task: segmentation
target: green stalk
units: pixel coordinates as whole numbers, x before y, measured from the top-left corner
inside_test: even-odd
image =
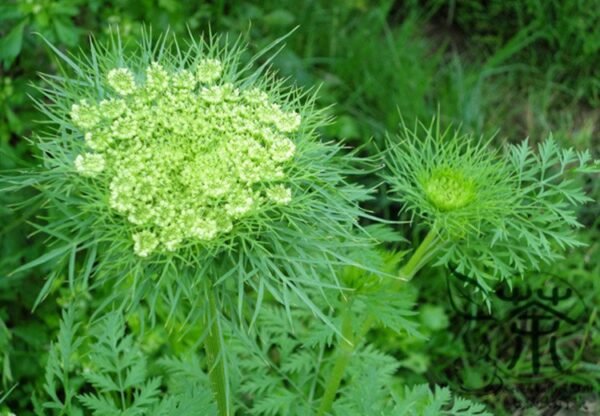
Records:
[[[428,262],[430,258],[435,252],[435,248],[439,240],[436,227],[434,225],[406,264],[400,269],[399,276],[401,280],[405,282],[410,281],[419,270]]]
[[[210,316],[206,319],[209,319],[210,325],[205,341],[205,350],[207,359],[210,382],[217,402],[218,412],[219,416],[231,416],[233,413],[230,401],[230,393],[226,369],[225,354],[222,348],[223,342],[223,338],[219,318],[219,311],[217,308],[214,294],[212,288],[208,288],[208,299],[210,311]]]
[[[323,394],[317,416],[323,416],[330,410],[336,395],[338,389],[355,348],[354,337],[352,325],[352,315],[350,311],[350,301],[347,301],[342,324],[342,338],[337,357]]]
[[[375,319],[369,314],[361,326],[356,337],[353,330],[353,317],[350,310],[351,303],[349,300],[345,305],[344,315],[342,323],[342,338],[341,343],[338,348],[337,357],[333,368],[326,385],[317,414],[317,416],[323,416],[329,412],[331,408],[347,367],[358,342],[369,330]],[[410,281],[414,276],[429,260],[436,251],[439,240],[435,224],[408,261],[400,270],[400,283]]]

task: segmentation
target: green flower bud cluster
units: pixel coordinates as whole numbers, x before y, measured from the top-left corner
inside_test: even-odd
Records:
[[[441,167],[433,170],[427,177],[422,185],[425,194],[431,203],[441,211],[451,211],[465,207],[475,199],[476,195],[475,179],[466,177],[464,173],[457,169]]]
[[[293,139],[301,124],[300,115],[271,102],[267,93],[255,87],[241,88],[226,82],[219,83],[224,65],[217,59],[204,59],[194,69],[168,70],[158,63],[153,63],[146,68],[145,73],[134,73],[126,68],[114,68],[106,76],[108,97],[97,103],[82,99],[71,107],[71,121],[83,135],[87,150],[75,158],[74,167],[80,175],[107,183],[109,205],[132,224],[134,251],[140,256],[145,257],[157,251],[173,251],[187,243],[206,243],[231,230],[236,222],[254,212],[290,203],[292,196],[291,189],[285,185],[286,168],[294,157],[296,147]]]

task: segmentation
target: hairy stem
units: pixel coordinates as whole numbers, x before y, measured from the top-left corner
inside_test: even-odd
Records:
[[[228,381],[225,356],[223,348],[223,339],[219,317],[219,311],[217,308],[215,297],[212,288],[208,288],[208,298],[210,314],[207,318],[209,323],[209,327],[205,342],[205,350],[208,364],[209,378],[217,403],[218,411],[219,416],[231,416],[233,413],[230,401],[230,393]]]
[[[342,338],[336,350],[337,356],[334,366],[328,378],[318,411],[316,416],[323,416],[330,411],[347,367],[357,345],[362,337],[368,332],[376,319],[371,315],[367,316],[355,337],[352,323],[355,318],[350,311],[351,301],[347,301],[345,307],[342,324]],[[408,261],[401,269],[399,283],[403,283],[411,280],[414,276],[431,258],[436,251],[439,240],[438,234],[435,225],[432,228]]]

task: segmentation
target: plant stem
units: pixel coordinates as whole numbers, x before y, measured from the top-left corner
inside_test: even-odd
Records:
[[[323,416],[330,410],[341,382],[347,366],[355,349],[354,336],[352,325],[352,315],[350,311],[350,303],[348,300],[342,322],[342,338],[337,357],[323,394],[317,416]]]
[[[400,270],[399,276],[402,281],[410,281],[419,270],[424,266],[435,251],[435,247],[439,240],[435,223],[424,239],[408,261]]]
[[[324,416],[331,408],[347,367],[358,342],[368,332],[375,320],[372,315],[368,315],[355,336],[353,329],[353,317],[350,310],[351,300],[345,303],[345,307],[342,323],[342,338],[341,343],[338,347],[337,356],[335,363],[326,385],[317,414],[317,416]],[[399,283],[403,283],[411,280],[418,271],[425,265],[436,250],[436,246],[439,240],[435,224],[408,261],[400,270],[400,278]]]
[[[225,354],[222,348],[223,340],[219,316],[213,289],[209,287],[207,291],[210,311],[210,315],[207,318],[210,324],[205,341],[205,348],[208,365],[209,377],[214,394],[217,402],[218,412],[219,416],[232,416],[232,407],[230,401],[229,387],[226,369]]]

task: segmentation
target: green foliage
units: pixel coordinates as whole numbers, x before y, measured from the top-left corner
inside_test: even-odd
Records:
[[[320,163],[345,159],[338,172],[361,195],[356,182],[379,188],[375,200],[360,203],[371,211],[361,226],[381,218],[394,223],[366,227],[374,239],[382,241],[375,254],[360,243],[354,250],[330,239],[331,229],[318,230],[322,240],[309,242],[302,226],[276,228],[288,243],[275,258],[267,241],[244,239],[240,244],[257,255],[254,259],[236,257],[230,244],[222,267],[181,267],[180,260],[147,259],[142,268],[133,253],[132,232],[116,232],[113,239],[89,233],[98,227],[122,230],[118,215],[82,221],[103,204],[93,205],[56,176],[44,175],[44,185],[8,191],[3,172],[0,196],[0,415],[67,414],[147,414],[182,415],[218,413],[207,377],[212,365],[201,350],[210,317],[205,300],[211,286],[194,283],[220,279],[216,296],[236,414],[315,414],[337,355],[334,345],[344,342],[344,310],[349,310],[351,330],[360,335],[335,400],[333,414],[487,414],[475,401],[485,401],[495,414],[543,413],[560,399],[573,408],[584,402],[593,407],[600,387],[597,362],[600,351],[599,322],[594,308],[574,333],[556,333],[575,358],[569,370],[540,384],[524,384],[510,380],[497,392],[468,391],[469,404],[436,384],[460,393],[471,381],[486,380],[489,368],[474,362],[461,336],[467,330],[448,302],[444,267],[424,268],[410,285],[398,279],[398,270],[411,253],[393,251],[418,242],[431,217],[411,222],[405,200],[393,200],[373,169],[357,171],[341,146],[324,157],[319,146],[308,156]],[[442,263],[464,263],[464,270],[502,270],[511,282],[517,274],[508,260],[519,256],[524,270],[537,263],[573,284],[589,307],[598,304],[598,204],[583,204],[586,194],[598,199],[598,181],[592,164],[579,170],[581,153],[568,152],[549,141],[536,142],[552,133],[558,145],[597,153],[598,114],[597,1],[391,1],[269,0],[258,2],[208,2],[84,0],[7,0],[0,5],[0,169],[44,171],[42,161],[52,159],[30,143],[35,120],[46,119],[33,105],[34,100],[48,105],[49,86],[72,80],[76,71],[63,57],[83,68],[102,68],[103,76],[116,66],[108,58],[114,26],[118,25],[125,56],[131,56],[143,31],[197,37],[200,32],[229,33],[229,39],[243,38],[249,49],[238,56],[242,67],[254,58],[254,69],[271,65],[290,80],[281,81],[282,90],[297,82],[307,90],[319,86],[319,94],[298,100],[324,110],[320,115],[334,122],[318,126],[319,142],[348,138],[360,155],[375,156],[384,146],[386,131],[395,132],[401,119],[427,121],[437,112],[442,133],[450,125],[461,125],[460,141],[482,144],[476,137],[491,137],[488,150],[529,135],[530,143],[478,155],[522,179],[519,208],[527,214],[506,222],[502,242],[480,227],[479,238],[460,239],[461,222],[451,218],[451,209],[472,203],[474,187],[466,177],[438,168],[428,186],[429,197],[441,189],[451,198],[428,198],[459,232],[455,241],[444,244]],[[338,207],[330,203],[331,179],[320,182],[321,214],[307,212],[302,218],[316,228],[324,216],[338,221]],[[77,181],[93,181],[76,173],[72,163],[83,147],[80,139],[59,155]],[[70,137],[75,131],[65,127],[66,135],[50,129],[45,141]],[[50,184],[62,203],[54,207],[43,192]],[[81,56],[89,55],[91,33],[96,54],[96,63]],[[90,90],[71,81],[69,94]],[[66,116],[75,100],[66,99],[60,113]],[[491,327],[481,322],[475,332],[488,333]],[[551,265],[546,267],[539,254],[550,254]],[[124,312],[109,312],[124,303],[130,307]],[[406,189],[398,189],[396,196],[410,196]],[[138,82],[145,83],[140,61]],[[97,85],[109,91],[105,77]],[[526,271],[523,278],[537,284]],[[348,263],[362,266],[337,268]]]
[[[311,317],[305,308],[293,308],[291,322],[282,307],[264,307],[257,320],[257,339],[235,332],[230,334],[233,353],[239,372],[234,378],[239,380],[239,390],[242,394],[243,408],[247,409],[248,414],[265,415],[309,415],[316,411],[320,391],[333,362],[327,346],[331,345],[333,332],[325,325]],[[339,415],[385,414],[396,415],[408,414],[421,415],[490,415],[483,406],[460,398],[451,399],[449,389],[437,387],[432,392],[427,385],[404,389],[399,386],[395,377],[401,364],[395,357],[380,351],[372,345],[361,345],[353,354],[347,374],[347,383],[335,403],[332,414]],[[387,322],[386,316],[380,316],[383,323]]]
[[[449,389],[437,387],[432,391],[427,385],[420,385],[412,388],[406,387],[403,399],[397,404],[394,410],[395,414],[418,415],[452,415],[461,416],[473,415],[492,416],[481,404],[477,404],[460,397],[454,397],[453,402],[451,393]]]
[[[69,307],[64,312],[56,342],[50,347],[43,389],[34,401],[37,414],[94,415],[138,415],[145,414],[168,415],[217,414],[211,395],[207,390],[208,380],[201,361],[196,354],[183,353],[178,357],[167,355],[149,357],[143,346],[144,336],[131,331],[120,312],[108,312],[88,329],[76,322],[81,313]],[[228,355],[236,384],[236,406],[242,414],[271,415],[308,415],[314,411],[321,388],[321,379],[330,366],[328,347],[332,343],[334,331],[321,321],[315,319],[300,301],[294,301],[291,322],[283,306],[273,305],[262,308],[256,322],[257,333],[251,336],[232,325],[227,326]],[[351,381],[342,391],[334,409],[334,415],[361,415],[368,411],[385,414],[402,414],[403,409],[412,409],[410,414],[487,415],[481,406],[459,398],[451,401],[447,389],[438,388],[432,393],[427,386],[402,389],[396,384],[395,375],[400,365],[397,359],[366,344],[356,351],[348,376]],[[421,409],[426,409],[443,413],[421,413]]]
[[[44,407],[54,409],[68,414],[71,410],[73,400],[76,394],[76,388],[71,382],[70,373],[74,368],[73,358],[77,349],[82,343],[82,339],[76,339],[76,332],[80,325],[74,322],[74,314],[73,309],[68,309],[64,311],[56,343],[51,345],[46,366],[45,381],[44,389],[51,401],[45,403]],[[64,395],[64,400],[58,397],[59,384]]]
[[[73,308],[64,311],[56,343],[51,346],[46,367],[44,390],[46,397],[44,401],[36,400],[37,414],[76,415],[86,414],[85,409],[95,416],[124,415],[179,415],[214,414],[215,410],[211,395],[208,391],[206,377],[201,377],[201,370],[194,376],[197,381],[184,384],[173,383],[165,395],[163,377],[149,375],[147,358],[132,334],[127,334],[123,316],[118,312],[111,312],[105,315],[87,331],[82,331],[81,325],[75,322],[75,313]],[[175,377],[180,371],[176,361],[162,360],[166,370]]]
[[[449,249],[448,260],[454,256],[459,271],[476,270],[476,274],[485,275],[485,268],[492,263],[500,276],[507,277],[514,273],[522,274],[530,268],[539,269],[542,263],[549,264],[562,258],[562,251],[583,245],[576,237],[575,230],[583,226],[577,221],[577,208],[593,200],[586,194],[577,175],[598,171],[598,164],[592,161],[589,152],[576,152],[572,149],[561,149],[551,137],[540,145],[537,155],[525,141],[508,149],[508,157],[513,177],[518,187],[515,191],[516,199],[511,211],[507,211],[503,225],[499,228],[484,230],[480,239],[466,243],[463,254],[458,247]],[[479,258],[479,264],[469,259],[476,257],[471,255],[471,250],[478,253],[489,253]],[[489,247],[494,247],[494,252],[489,251]]]
[[[551,137],[540,144],[537,154],[526,141],[509,147],[506,154],[498,155],[490,150],[487,143],[456,131],[442,130],[435,120],[429,125],[417,125],[412,130],[405,126],[397,139],[390,139],[389,173],[384,175],[392,187],[393,197],[398,199],[415,220],[427,224],[434,236],[440,240],[437,244],[440,251],[436,264],[448,266],[477,279],[483,290],[490,290],[486,279],[507,279],[560,259],[563,250],[580,246],[574,231],[582,225],[577,220],[577,208],[592,200],[585,192],[577,175],[598,172],[598,164],[593,161],[588,151],[577,152],[571,148],[562,150]]]
[[[370,327],[364,327],[365,323],[372,321],[376,327],[388,329],[397,334],[405,334],[410,338],[420,338],[419,326],[414,318],[417,293],[409,286],[404,286],[400,288],[394,287],[394,282],[391,277],[396,273],[405,256],[406,252],[390,252],[382,251],[372,254],[369,263],[379,271],[378,273],[368,272],[355,267],[347,268],[342,277],[344,284],[352,290],[340,296],[338,308],[342,310],[347,308],[357,318],[353,320],[352,325],[357,332],[369,331]]]
[[[147,378],[147,369],[146,358],[133,348],[133,340],[131,335],[125,336],[123,324],[119,315],[115,314],[108,314],[92,333],[90,341],[94,346],[89,355],[90,368],[86,368],[83,376],[86,382],[92,386],[103,395],[84,393],[78,397],[82,404],[96,414],[118,414],[125,406],[129,414],[141,414],[158,400],[160,382],[159,378]],[[124,397],[133,397],[129,403],[124,403]],[[113,397],[120,397],[121,403],[119,404]]]
[[[448,19],[470,37],[474,47],[483,48],[493,52],[519,37],[527,37],[533,41],[519,51],[517,59],[527,65],[532,75],[527,77],[528,82],[540,75],[544,81],[555,83],[562,90],[595,105],[600,97],[598,54],[600,50],[600,32],[596,23],[600,18],[600,4],[597,0],[587,1],[576,0],[572,1],[552,0],[548,1],[532,0],[524,1],[508,0],[495,0],[484,2],[473,0],[461,1],[434,0],[429,2],[435,8],[441,7]]]

